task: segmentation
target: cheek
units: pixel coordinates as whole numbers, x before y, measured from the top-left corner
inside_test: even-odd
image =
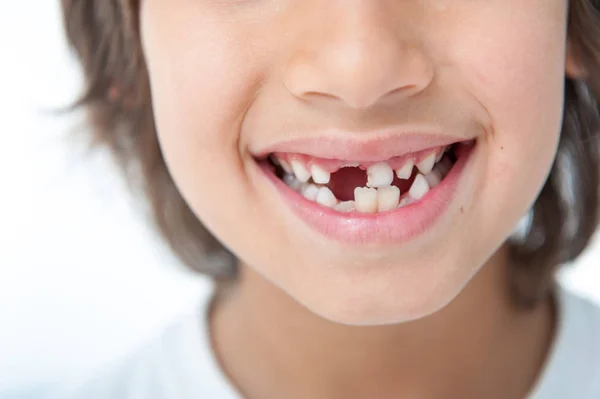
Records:
[[[564,90],[564,47],[556,43],[564,43],[564,38],[559,36],[561,30],[533,31],[524,27],[521,31],[532,32],[528,35],[510,34],[494,39],[496,46],[472,53],[471,61],[466,64],[472,66],[465,76],[472,76],[471,88],[486,109],[490,117],[489,132],[485,142],[489,156],[489,181],[494,181],[496,190],[508,190],[518,196],[522,193],[530,198],[540,189],[549,171],[556,153],[562,122]],[[518,48],[513,45],[519,43]]]
[[[244,61],[225,37],[218,43],[211,39],[211,26],[205,26],[201,29],[184,26],[171,26],[168,21],[161,20],[162,29],[155,28],[151,25],[144,30],[144,47],[150,78],[155,117],[159,134],[168,131],[170,136],[161,136],[162,142],[176,138],[199,148],[195,150],[207,149],[215,142],[227,143],[236,139],[230,133],[215,129],[237,119],[243,110],[244,96],[241,86],[247,77],[243,67]],[[224,133],[216,135],[215,131]]]
[[[170,173],[180,193],[203,224],[212,234],[237,252],[274,255],[272,242],[266,238],[264,231],[277,230],[276,222],[266,221],[262,212],[268,208],[248,177],[248,165],[252,161],[243,149],[241,127],[261,80],[266,52],[256,50],[261,45],[260,30],[252,37],[239,29],[200,15],[191,16],[193,10],[177,10],[177,15],[171,15],[176,7],[170,6],[167,1],[148,1],[148,5],[157,4],[158,9],[148,9],[142,16],[142,37],[151,86],[155,120],[162,153]],[[180,16],[188,14],[182,22]],[[263,259],[255,263],[265,263]]]
[[[533,204],[546,180],[556,154],[561,128],[563,109],[565,69],[565,27],[559,22],[547,23],[543,26],[535,20],[536,13],[533,9],[514,17],[511,29],[506,29],[483,18],[480,23],[458,28],[461,37],[470,39],[457,42],[453,49],[450,45],[447,51],[452,51],[460,82],[487,113],[486,127],[488,133],[480,140],[482,157],[479,167],[482,171],[475,202],[467,206],[468,221],[467,230],[489,232],[470,237],[478,259],[488,255],[483,252],[504,241]],[[536,0],[532,0],[531,7],[552,15],[540,16],[540,20],[561,22],[559,2],[548,2],[550,10],[545,10],[543,5]],[[507,16],[496,16],[500,20],[511,19]],[[457,259],[465,255],[457,254]]]
[[[489,98],[483,102],[489,107],[492,129],[484,143],[487,154],[487,167],[475,217],[481,231],[490,231],[489,236],[476,238],[483,241],[475,247],[484,248],[490,243],[483,240],[500,242],[513,232],[518,222],[532,207],[546,181],[556,155],[561,128],[563,105],[564,71],[558,68],[562,56],[554,49],[548,49],[555,52],[553,57],[537,61],[528,56],[524,56],[520,59],[516,58],[509,69],[490,70],[489,75],[495,78],[488,85]],[[529,79],[517,79],[524,75]],[[503,76],[505,84],[500,80]]]
[[[561,127],[563,107],[564,74],[551,67],[559,56],[546,63],[528,63],[526,59],[516,62],[514,75],[530,77],[526,81],[514,79],[512,71],[495,74],[506,77],[504,85],[489,85],[491,98],[488,102],[492,125],[491,132],[486,143],[489,151],[490,179],[495,179],[498,189],[509,189],[517,197],[522,194],[531,201],[544,182],[549,172],[556,153]]]
[[[245,186],[239,148],[239,133],[244,114],[251,101],[253,82],[257,81],[255,69],[251,68],[248,50],[238,38],[240,34],[235,29],[217,23],[209,18],[201,18],[198,10],[187,3],[181,5],[191,9],[183,11],[171,6],[165,2],[149,2],[142,14],[142,38],[151,85],[154,113],[160,143],[167,165],[185,199],[192,200],[194,207],[208,207],[213,205],[219,195],[210,195],[210,191],[224,196],[239,195]]]

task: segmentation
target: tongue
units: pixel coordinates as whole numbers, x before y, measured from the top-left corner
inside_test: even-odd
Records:
[[[366,187],[367,179],[367,172],[356,167],[347,167],[339,170],[331,175],[330,183],[327,185],[339,201],[345,201],[354,200],[354,191],[356,187]],[[402,194],[408,192],[417,173],[417,169],[415,167],[411,176],[408,180],[399,179],[395,176],[392,184],[398,187]]]

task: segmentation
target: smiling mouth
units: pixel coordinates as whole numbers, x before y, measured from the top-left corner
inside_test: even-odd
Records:
[[[388,212],[418,203],[443,182],[460,158],[467,155],[475,145],[475,140],[454,143],[446,146],[432,148],[378,162],[355,162],[351,160],[339,160],[318,158],[304,154],[286,153],[273,153],[259,162],[287,186],[301,195],[307,200],[342,214],[356,213],[369,214]]]

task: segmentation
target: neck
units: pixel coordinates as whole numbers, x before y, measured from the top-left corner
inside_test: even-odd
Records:
[[[504,248],[492,258],[454,301],[437,313],[416,321],[389,326],[355,327],[332,323],[310,312],[278,288],[245,266],[241,267],[240,279],[235,286],[216,301],[212,319],[212,329],[215,349],[225,371],[247,398],[298,397],[324,398],[413,397],[445,398],[454,397],[518,398],[526,395],[538,374],[550,343],[553,323],[550,303],[543,303],[533,310],[525,312],[514,307],[507,292],[507,257]],[[507,393],[508,387],[515,392]]]

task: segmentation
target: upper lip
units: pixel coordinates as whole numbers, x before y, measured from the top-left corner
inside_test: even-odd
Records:
[[[460,142],[474,140],[474,135],[447,133],[442,130],[437,130],[418,128],[397,128],[366,132],[351,132],[339,130],[332,130],[294,135],[295,138],[281,140],[252,152],[258,158],[263,158],[273,153],[285,153],[304,154],[318,158],[348,160],[359,162],[373,162],[384,161],[393,157],[424,151],[428,149],[441,147]]]

